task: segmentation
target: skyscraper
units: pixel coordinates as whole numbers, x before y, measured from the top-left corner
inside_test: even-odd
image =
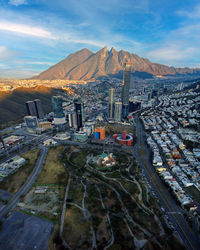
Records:
[[[114,98],[115,90],[116,89],[112,88],[110,89],[109,90],[109,119],[112,120],[113,120],[114,116]]]
[[[85,119],[84,112],[84,108],[82,100],[79,96],[77,99],[74,99],[74,107],[77,117],[77,123],[78,129],[84,126]]]
[[[122,117],[124,118],[128,115],[129,105],[129,92],[130,88],[131,72],[131,63],[125,63],[125,66],[123,74],[123,80],[122,93],[121,97],[122,103]]]
[[[71,128],[77,129],[78,125],[77,127],[77,117],[76,112],[71,112],[68,114],[69,126]]]
[[[52,103],[54,115],[54,121],[55,125],[58,125],[66,123],[65,117],[62,104],[63,102],[62,96],[53,96],[52,99]]]
[[[63,108],[62,105],[63,101],[62,96],[53,96],[52,99],[52,103],[54,115],[55,118],[63,118],[64,116]]]
[[[26,102],[27,114],[30,116],[37,116],[37,113],[34,102],[32,101],[28,101]]]
[[[39,99],[35,99],[34,102],[36,110],[37,118],[39,119],[43,119],[44,118],[44,114],[42,108],[41,101]]]
[[[122,115],[122,102],[115,102],[114,118],[115,121],[121,121]]]
[[[41,101],[38,99],[33,100],[35,101],[27,101],[26,104],[27,114],[30,116],[37,116],[38,119],[43,119],[44,117],[44,115],[42,109]]]

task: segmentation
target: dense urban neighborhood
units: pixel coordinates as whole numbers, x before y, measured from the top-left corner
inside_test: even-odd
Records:
[[[68,88],[69,92],[60,92],[50,97],[51,107],[50,112],[43,112],[43,100],[37,99],[30,99],[23,104],[27,114],[12,125],[1,130],[0,155],[0,217],[1,221],[0,242],[0,248],[6,249],[5,242],[10,241],[8,245],[9,249],[59,249],[63,247],[69,249],[171,249],[198,249],[199,244],[200,188],[200,92],[198,79],[184,82],[184,78],[158,78],[140,80],[131,76],[131,66],[128,62],[124,67],[123,85],[119,79],[105,79],[97,81],[77,84],[61,81],[62,85],[55,88]],[[39,234],[42,234],[40,242],[36,240]],[[10,232],[15,236],[9,241]],[[17,229],[21,232],[19,239]],[[40,230],[36,229],[41,226]]]

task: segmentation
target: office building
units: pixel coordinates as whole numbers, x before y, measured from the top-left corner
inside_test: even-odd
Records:
[[[43,119],[44,118],[44,114],[42,108],[41,101],[39,99],[35,99],[34,101],[36,112],[37,118],[39,119]]]
[[[74,140],[78,142],[86,142],[88,138],[87,133],[86,133],[82,131],[77,131],[79,132],[75,132],[74,135]]]
[[[84,128],[83,126],[83,132],[84,132],[89,136],[93,134],[94,132],[94,125],[86,125],[86,123]]]
[[[26,107],[28,116],[37,116],[38,119],[43,119],[44,117],[44,115],[42,109],[41,101],[38,99],[33,100],[35,101],[27,101],[26,103]]]
[[[114,116],[114,98],[115,90],[116,89],[113,88],[109,89],[109,120],[113,120]]]
[[[79,97],[76,99],[74,99],[74,108],[76,113],[77,119],[77,125],[78,129],[79,129],[84,126],[85,119],[84,112],[84,106],[81,98]]]
[[[62,107],[63,101],[62,96],[53,96],[52,99],[52,103],[54,115],[54,124],[57,125],[62,125],[62,124],[66,123],[65,114],[64,116],[63,105]]]
[[[26,103],[26,107],[28,116],[37,116],[37,112],[35,107],[35,103],[32,101],[27,101]]]
[[[77,117],[76,112],[72,112],[68,114],[69,127],[72,128],[77,129],[78,127],[77,121]]]
[[[25,116],[24,118],[27,128],[32,129],[37,129],[38,127],[38,120],[36,116]]]
[[[122,103],[122,116],[123,118],[127,117],[129,108],[128,105],[129,107],[129,92],[130,88],[131,74],[131,63],[125,63],[125,66],[123,74],[123,80],[122,93],[121,97]]]
[[[122,115],[122,102],[115,102],[115,105],[114,118],[115,121],[121,121]]]
[[[97,127],[99,128],[95,128],[94,135],[95,139],[105,140],[105,127]]]
[[[177,90],[181,91],[182,89],[183,91],[184,86],[183,82],[182,84],[181,82],[179,85],[178,83]]]

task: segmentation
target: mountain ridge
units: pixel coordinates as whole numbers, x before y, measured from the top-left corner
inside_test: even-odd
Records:
[[[143,72],[148,73],[154,75],[173,75],[200,74],[200,68],[190,68],[186,67],[182,68],[176,68],[172,66],[167,66],[162,64],[156,63],[151,62],[149,59],[140,57],[136,54],[132,54],[128,52],[123,50],[117,51],[113,47],[109,50],[105,47],[94,53],[86,48],[84,48],[67,56],[66,58],[42,72],[38,76],[34,77],[35,79],[46,80],[64,79],[71,80],[90,80],[97,79],[100,77],[107,77],[117,75],[121,70],[122,72],[125,62],[132,62],[132,72]]]

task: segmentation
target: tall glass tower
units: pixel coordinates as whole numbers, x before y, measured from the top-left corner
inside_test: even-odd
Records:
[[[122,93],[121,97],[122,103],[122,117],[124,118],[128,115],[129,105],[129,92],[130,88],[131,72],[131,63],[125,63],[125,66],[123,74],[123,80]]]
[[[84,106],[81,98],[79,96],[78,98],[74,100],[74,107],[77,117],[77,123],[78,129],[84,126],[85,119],[84,112]]]
[[[43,113],[41,101],[39,99],[35,99],[34,102],[37,114],[37,118],[39,119],[43,119],[44,117],[44,113]]]
[[[112,88],[110,89],[109,90],[109,113],[108,117],[109,115],[109,120],[113,120],[114,116],[114,98],[115,90],[116,89]]]
[[[52,99],[52,103],[54,115],[54,118],[63,118],[64,116],[63,107],[62,105],[63,101],[62,96],[53,96]]]
[[[27,112],[29,116],[37,116],[37,113],[35,105],[33,101],[27,101],[26,104]]]
[[[114,116],[114,120],[120,122],[122,118],[122,103],[120,102],[115,102],[115,107]]]

